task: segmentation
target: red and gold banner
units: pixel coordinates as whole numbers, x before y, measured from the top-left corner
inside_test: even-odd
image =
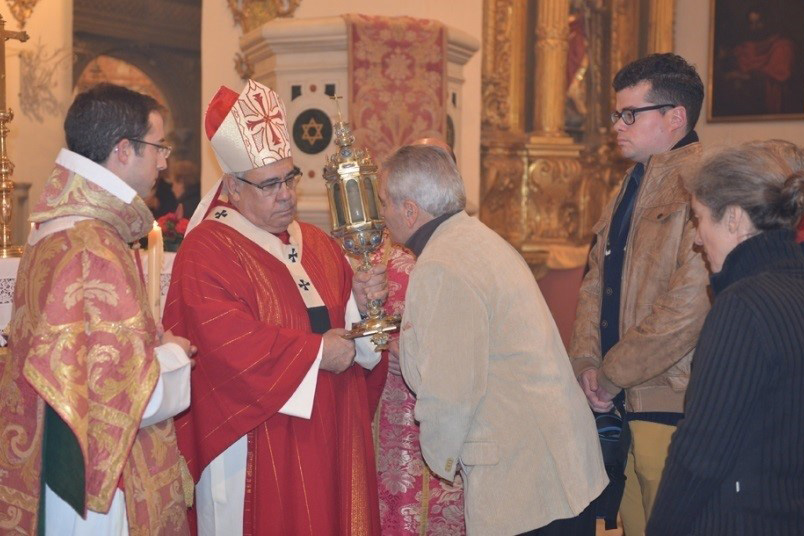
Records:
[[[406,17],[382,17],[351,14],[345,16],[347,23],[350,85],[349,106],[352,129],[359,144],[365,146],[378,164],[399,147],[422,137],[446,138],[447,68],[446,45],[447,32],[444,25],[436,21]]]

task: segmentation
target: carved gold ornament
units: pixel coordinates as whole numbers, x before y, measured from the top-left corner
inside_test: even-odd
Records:
[[[239,52],[235,54],[234,61],[235,69],[239,76],[242,80],[247,81],[253,78],[254,71],[254,67],[245,55]]]
[[[235,24],[239,25],[242,29],[244,34],[256,28],[275,18],[284,17],[292,17],[295,11],[301,3],[301,0],[227,0],[228,6],[232,13]]]
[[[12,15],[18,22],[21,28],[23,30],[28,19],[32,14],[34,8],[39,0],[5,0],[10,10]]]
[[[244,34],[276,18],[285,17],[292,17],[302,0],[227,0],[228,7],[232,13],[235,24],[240,26]],[[246,81],[252,78],[254,73],[254,68],[244,54],[238,51],[233,58],[235,69],[241,79]]]

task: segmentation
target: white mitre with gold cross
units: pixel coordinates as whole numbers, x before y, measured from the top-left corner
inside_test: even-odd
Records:
[[[249,80],[240,94],[236,95],[231,89],[222,86],[208,105],[205,121],[206,132],[223,171],[227,173],[239,173],[264,166],[291,156],[291,145],[287,125],[287,118],[284,105],[277,93],[271,89],[253,80]]]

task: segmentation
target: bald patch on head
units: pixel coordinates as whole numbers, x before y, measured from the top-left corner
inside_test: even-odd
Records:
[[[434,137],[423,137],[414,141],[409,145],[420,146],[430,146],[439,148],[445,151],[452,157],[453,161],[457,163],[457,159],[452,149],[448,143],[442,139]]]

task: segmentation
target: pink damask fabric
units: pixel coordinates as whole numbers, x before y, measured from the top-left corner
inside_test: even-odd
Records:
[[[454,484],[443,481],[430,473],[422,458],[419,443],[419,430],[414,419],[415,397],[407,387],[402,377],[389,373],[381,398],[376,421],[378,483],[382,532],[383,536],[412,535],[453,536],[465,534],[462,485],[459,476]],[[402,314],[404,307],[404,299],[409,277],[415,261],[414,256],[403,248],[395,246],[390,249],[387,271],[389,294],[385,307],[387,313]]]
[[[398,148],[422,137],[446,138],[447,82],[446,28],[440,22],[408,17],[385,17],[361,15],[346,15],[349,40],[349,72],[350,80],[349,113],[352,130],[359,144],[365,146],[377,162],[381,162]]]

